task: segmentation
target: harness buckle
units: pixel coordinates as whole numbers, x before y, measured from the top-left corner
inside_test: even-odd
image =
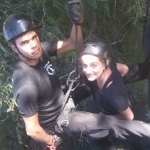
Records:
[[[69,120],[67,119],[63,119],[65,120],[61,120],[61,125],[66,126],[64,127],[68,127],[69,123]]]

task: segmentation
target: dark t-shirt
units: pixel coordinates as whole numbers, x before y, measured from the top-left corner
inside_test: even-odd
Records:
[[[111,115],[117,114],[122,111],[126,110],[129,106],[127,92],[125,84],[124,84],[122,76],[121,76],[116,67],[116,63],[112,62],[110,65],[110,70],[111,68],[112,73],[107,80],[104,85],[102,89],[99,89],[97,86],[97,84],[95,80],[93,83],[93,87],[94,95],[96,99],[97,102],[103,111]],[[111,80],[112,82],[107,88],[107,85]]]
[[[58,116],[61,108],[64,96],[63,91],[62,93],[60,82],[57,74],[49,58],[49,56],[54,55],[56,55],[57,51],[56,47],[56,43],[51,44],[47,42],[41,42],[41,45],[43,53],[38,64],[35,66],[29,66],[22,62],[18,62],[16,66],[14,71],[12,80],[13,88],[13,94],[20,113],[23,117],[30,117],[38,113],[39,121],[40,125],[44,128],[48,128],[52,127]]]

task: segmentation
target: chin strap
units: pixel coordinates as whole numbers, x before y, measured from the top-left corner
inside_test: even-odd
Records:
[[[30,59],[28,58],[21,53],[16,44],[16,43],[13,42],[14,45],[18,51],[19,55],[20,55],[24,58],[23,59],[27,61],[28,60]]]
[[[32,59],[27,57],[23,54],[22,54],[18,48],[15,43],[14,44],[18,51],[19,55],[21,55],[25,61],[35,60],[37,59]]]
[[[27,61],[28,60],[30,60],[22,54],[19,50],[18,48],[18,52],[23,58],[23,59]]]

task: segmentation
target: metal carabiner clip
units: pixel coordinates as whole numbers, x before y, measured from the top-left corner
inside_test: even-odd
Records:
[[[74,72],[75,74],[75,70],[70,73],[66,82],[66,85],[69,86],[69,82],[73,81],[73,79],[71,79],[71,77],[73,74]]]

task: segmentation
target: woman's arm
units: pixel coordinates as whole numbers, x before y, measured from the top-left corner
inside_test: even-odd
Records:
[[[115,117],[121,120],[133,120],[134,116],[134,115],[131,109],[130,108],[129,106],[125,111],[119,112],[119,114],[114,115]]]
[[[129,66],[124,64],[118,63],[116,63],[117,67],[118,70],[123,78],[124,82],[127,83],[131,83],[142,80],[146,79],[148,75],[149,65],[150,62],[148,58],[147,61],[146,59],[143,63],[139,63],[135,65],[129,65]]]
[[[116,63],[117,67],[117,69],[120,73],[123,78],[127,73],[129,71],[129,67],[127,65],[119,63]]]

